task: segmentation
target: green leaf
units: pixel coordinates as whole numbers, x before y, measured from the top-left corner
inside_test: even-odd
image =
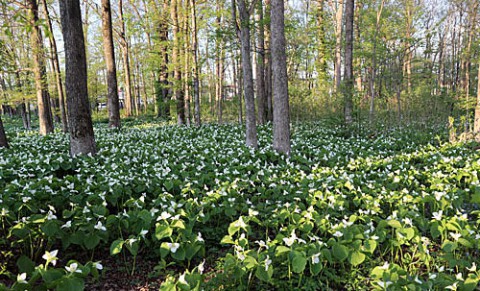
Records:
[[[305,269],[307,263],[307,259],[304,252],[302,252],[294,251],[292,255],[293,256],[292,261],[292,269],[294,273],[303,273],[303,272]]]
[[[35,263],[26,256],[25,255],[21,255],[17,261],[17,263],[16,264],[19,270],[19,273],[25,273],[30,274],[34,271],[35,267]]]
[[[473,244],[471,242],[464,238],[459,238],[458,240],[458,244],[459,243],[464,246],[468,248],[473,248]]]
[[[457,247],[458,246],[457,243],[448,240],[444,241],[444,242],[442,246],[442,250],[449,253],[453,252]]]
[[[480,279],[476,276],[472,274],[466,279],[461,289],[462,290],[471,291],[475,290],[478,284],[479,280]]]
[[[77,277],[63,277],[60,281],[56,288],[57,291],[83,291],[85,287],[84,285],[84,281],[81,279]]]
[[[185,258],[185,254],[186,256],[185,250],[183,246],[180,246],[176,251],[175,253],[171,252],[171,256],[175,259],[179,261],[183,261]]]
[[[432,236],[432,238],[436,238],[440,236],[442,236],[441,235],[443,231],[443,227],[441,227],[437,221],[436,221],[432,223],[430,227],[430,233]]]
[[[285,253],[289,252],[291,250],[287,247],[283,246],[279,246],[277,247],[276,247],[275,251],[275,255],[276,257],[280,256]]]
[[[333,255],[337,260],[341,261],[345,260],[348,256],[348,248],[341,244],[337,243],[335,244],[334,244],[332,249],[333,253]]]
[[[113,255],[119,254],[122,250],[124,243],[125,242],[121,239],[118,239],[113,242],[110,247],[110,254]]]
[[[226,235],[222,238],[221,243],[222,244],[235,244],[235,243],[230,235]]]
[[[387,224],[393,228],[402,228],[402,227],[401,223],[397,220],[390,220],[387,222],[389,223]]]
[[[84,240],[84,244],[87,249],[91,250],[95,248],[99,243],[100,241],[100,237],[97,235],[87,235]]]
[[[364,250],[372,255],[375,250],[377,246],[377,242],[375,240],[371,239],[370,240],[366,240],[364,243]]]
[[[364,262],[365,258],[365,255],[361,252],[357,251],[353,251],[350,257],[350,262],[353,266],[357,266]]]
[[[45,224],[41,226],[42,231],[48,236],[51,237],[55,236],[59,231],[58,223],[52,220],[50,220],[45,223]]]
[[[256,277],[262,281],[269,282],[271,279],[273,275],[273,266],[270,265],[268,269],[269,270],[265,270],[265,266],[259,265],[258,265],[255,273]]]
[[[169,225],[165,225],[157,223],[156,225],[155,236],[158,239],[156,240],[160,240],[167,237],[171,237],[172,233],[173,235],[173,230]]]

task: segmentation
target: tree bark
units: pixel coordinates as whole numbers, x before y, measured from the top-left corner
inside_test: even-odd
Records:
[[[341,84],[341,48],[342,36],[343,12],[344,0],[338,0],[337,6],[335,10],[335,18],[336,22],[335,29],[335,45],[334,68],[334,86],[333,90],[336,94]]]
[[[134,105],[134,101],[132,97],[131,72],[130,68],[129,51],[129,46],[128,41],[126,35],[125,23],[123,9],[123,0],[119,0],[118,5],[121,24],[120,27],[120,46],[122,50],[122,58],[124,73],[125,84],[124,93],[125,115],[130,117],[133,113]]]
[[[257,133],[256,125],[254,91],[253,80],[253,76],[251,56],[250,31],[250,13],[246,6],[245,0],[238,0],[238,4],[241,26],[240,33],[241,51],[243,71],[243,81],[245,98],[246,114],[246,145],[254,149],[258,148]]]
[[[353,100],[354,85],[353,72],[353,31],[354,9],[354,0],[346,0],[345,21],[345,47],[344,82],[344,116],[346,124],[352,124]]]
[[[195,126],[201,126],[200,103],[200,98],[199,77],[198,54],[198,34],[197,36],[198,30],[197,26],[196,5],[196,0],[190,0],[191,5],[192,23],[192,28],[193,36],[192,40],[193,60],[193,78],[194,112]]]
[[[120,127],[120,118],[118,90],[116,71],[115,55],[114,48],[112,28],[111,9],[110,0],[102,0],[102,24],[103,46],[107,71],[107,105],[109,120],[109,127],[118,128]]]
[[[267,114],[267,121],[273,121],[273,113],[272,80],[272,58],[270,50],[270,45],[271,41],[270,40],[271,36],[270,29],[270,20],[265,25],[265,60],[264,58],[265,64],[265,97],[267,104],[267,110],[266,108]],[[270,15],[270,6],[271,8],[270,0],[265,0],[266,15]]]
[[[50,98],[48,91],[45,61],[43,49],[43,39],[39,25],[38,10],[38,4],[36,0],[28,0],[29,21],[31,28],[31,43],[33,52],[33,56],[35,83],[37,97],[37,101],[39,121],[40,128],[39,131],[41,135],[46,135],[54,131],[53,118],[51,109]]]
[[[172,57],[172,61],[174,68],[174,83],[173,85],[175,93],[176,100],[177,116],[177,122],[180,126],[185,124],[184,99],[184,92],[182,86],[182,78],[180,56],[180,36],[179,32],[178,9],[178,0],[172,0],[170,5],[171,9],[171,17],[173,24],[173,40]]]
[[[51,55],[53,66],[54,73],[57,87],[58,96],[58,100],[61,117],[62,127],[63,132],[66,133],[68,132],[68,125],[67,116],[65,108],[65,100],[63,84],[61,74],[58,56],[57,50],[57,46],[53,30],[51,19],[49,15],[49,12],[46,0],[42,0],[46,16],[49,32],[49,41],[51,49]]]
[[[264,124],[267,119],[267,102],[265,92],[265,34],[264,23],[263,4],[260,0],[257,5],[257,12],[256,16],[257,26],[257,44],[256,53],[257,59],[256,70],[257,108],[257,115],[259,124]]]
[[[478,68],[477,87],[477,92],[476,103],[474,121],[474,133],[479,134],[480,132],[480,57],[479,59]]]
[[[318,40],[317,48],[318,46],[317,68],[318,76],[321,81],[325,80],[327,76],[327,65],[325,56],[326,54],[325,40],[324,5],[324,0],[317,0],[318,4],[317,5],[317,18],[318,36]]]
[[[158,92],[160,97],[157,101],[158,111],[158,117],[170,118],[170,105],[171,93],[169,81],[169,69],[167,65],[169,62],[169,51],[167,47],[167,43],[169,38],[168,19],[168,12],[169,4],[167,0],[164,0],[162,13],[160,21],[157,27],[158,31],[159,39],[160,54],[161,62],[159,76],[159,88]]]
[[[277,151],[289,155],[291,150],[290,139],[290,122],[289,107],[288,82],[286,58],[286,54],[285,50],[286,44],[284,28],[284,0],[272,0],[271,9],[271,47],[272,59],[273,81],[274,114],[273,119],[273,148]]]
[[[221,35],[221,31],[222,19],[221,14],[222,8],[220,4],[220,0],[216,0],[216,29],[217,29],[215,41],[215,56],[216,68],[215,91],[215,97],[217,105],[217,111],[218,123],[221,124],[223,123],[223,89],[224,75],[223,44],[223,38]]]
[[[383,9],[386,0],[382,0],[381,5],[378,11],[377,11],[375,31],[374,33],[373,46],[371,70],[370,85],[370,102],[369,117],[372,122],[375,112],[375,103],[376,91],[375,86],[377,66],[377,58],[376,54],[377,42],[377,38],[379,33],[380,27],[380,22]]]
[[[79,0],[72,0],[68,1],[60,1],[60,5],[62,28],[65,50],[66,78],[66,91],[70,138],[70,153],[72,157],[81,154],[96,154],[96,147],[91,116],[91,112],[89,104],[87,86],[87,70],[84,39],[82,25],[80,5]]]
[[[7,139],[3,124],[1,116],[0,117],[0,147],[9,148],[8,140]]]

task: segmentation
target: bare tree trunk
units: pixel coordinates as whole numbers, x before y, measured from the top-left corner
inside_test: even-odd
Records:
[[[370,82],[370,95],[371,93],[370,102],[370,106],[369,113],[370,121],[374,121],[373,120],[375,113],[375,102],[376,92],[375,83],[376,79],[377,61],[376,54],[377,42],[377,38],[379,33],[380,27],[380,22],[383,9],[386,0],[382,0],[381,5],[378,11],[377,10],[376,24],[373,42],[372,62]]]
[[[158,29],[161,62],[159,76],[159,84],[158,93],[160,97],[157,101],[158,113],[158,117],[170,118],[170,107],[171,91],[169,88],[169,70],[168,66],[169,60],[169,51],[167,47],[169,29],[168,28],[168,12],[169,4],[167,0],[163,0],[163,7],[160,21],[157,27]]]
[[[343,12],[344,0],[337,0],[337,6],[335,10],[335,17],[336,21],[335,32],[335,40],[336,38],[335,47],[335,58],[334,63],[335,67],[334,76],[334,93],[337,93],[339,88],[341,84],[341,52],[342,32],[343,16]]]
[[[344,83],[345,87],[344,98],[344,115],[346,124],[352,124],[353,102],[354,85],[353,72],[353,31],[354,9],[354,0],[346,0],[345,23],[345,52]]]
[[[193,36],[192,42],[193,58],[193,79],[194,111],[195,125],[200,127],[201,123],[200,97],[199,78],[198,52],[198,30],[197,26],[196,5],[196,0],[190,0],[191,6],[192,22],[193,28],[192,26]]]
[[[0,117],[0,147],[9,148],[8,140],[7,139],[3,124],[1,116]]]
[[[270,23],[267,23],[265,27],[265,55],[264,59],[265,65],[265,98],[267,103],[266,106],[267,115],[266,117],[267,121],[273,121],[273,113],[272,80],[272,59],[270,49],[270,40],[271,36],[270,29]],[[270,15],[270,6],[271,8],[270,0],[265,0],[266,15]]]
[[[246,5],[245,0],[238,0],[238,5],[241,25],[240,34],[241,50],[243,73],[243,81],[245,97],[246,113],[246,145],[254,149],[258,148],[257,134],[255,112],[253,76],[251,56],[250,31],[250,13]]]
[[[185,124],[184,99],[184,92],[182,86],[182,80],[180,56],[180,36],[179,32],[178,9],[178,0],[172,0],[170,4],[171,8],[171,16],[173,24],[173,40],[172,57],[172,61],[174,68],[174,88],[176,100],[177,116],[177,122],[180,126]]]
[[[113,40],[110,0],[102,0],[102,26],[103,44],[107,73],[107,106],[109,118],[109,127],[118,128],[120,127],[120,112],[116,71],[115,56]]]
[[[46,135],[54,131],[53,118],[51,110],[50,97],[48,92],[44,54],[43,49],[43,41],[41,31],[39,26],[38,9],[38,5],[36,0],[28,0],[28,12],[31,29],[31,42],[33,53],[34,72],[35,80],[35,86],[37,94],[38,116],[39,116],[40,132],[41,135]]]
[[[284,0],[272,0],[271,11],[271,48],[272,58],[273,80],[274,113],[273,130],[273,148],[277,151],[289,155],[291,150],[290,139],[290,118],[289,107],[288,84],[288,80],[286,64],[286,52],[285,50],[286,44],[284,28]]]
[[[478,68],[477,87],[476,107],[475,108],[474,128],[474,133],[479,134],[480,132],[480,61],[479,59]]]
[[[217,106],[217,113],[218,123],[221,124],[223,123],[223,94],[224,70],[223,49],[223,37],[221,33],[222,25],[222,14],[223,7],[221,7],[221,0],[216,0],[216,26],[215,51],[216,74],[215,83],[215,98]]]
[[[87,90],[87,70],[84,40],[79,0],[72,0],[70,1],[60,1],[60,5],[62,28],[65,49],[66,77],[66,91],[70,138],[70,155],[75,156],[81,154],[96,154],[96,147]]]
[[[123,11],[123,0],[119,0],[118,7],[119,5],[119,12],[121,24],[120,27],[120,44],[122,51],[122,59],[124,72],[125,86],[124,91],[125,101],[124,99],[125,107],[125,115],[130,117],[133,113],[134,105],[134,101],[132,97],[131,73],[130,71],[129,46],[128,41],[126,35],[125,23]]]
[[[184,67],[184,81],[183,79],[185,96],[184,98],[185,102],[184,103],[185,121],[187,126],[191,126],[191,114],[190,105],[191,101],[190,86],[190,60],[191,62],[190,53],[191,49],[190,44],[190,36],[189,17],[190,9],[189,7],[190,3],[188,0],[183,4],[185,5],[184,14],[183,24],[184,38],[184,51],[183,55]]]
[[[264,26],[263,5],[261,0],[257,5],[256,23],[258,23],[257,34],[257,55],[256,75],[257,99],[257,109],[258,123],[263,125],[266,121],[267,117],[267,102],[265,92],[265,31]]]
[[[406,77],[407,83],[407,94],[410,94],[412,90],[412,68],[413,52],[411,46],[412,46],[411,41],[412,36],[413,16],[413,5],[412,0],[406,0],[405,3],[406,28],[405,43],[405,51],[404,68],[407,78]]]
[[[49,32],[49,41],[51,49],[51,57],[53,65],[53,69],[55,77],[57,87],[58,95],[58,100],[61,117],[62,129],[64,133],[68,132],[68,125],[67,116],[65,108],[65,100],[63,84],[61,75],[59,62],[57,50],[57,46],[50,17],[46,0],[42,0],[46,16]]]

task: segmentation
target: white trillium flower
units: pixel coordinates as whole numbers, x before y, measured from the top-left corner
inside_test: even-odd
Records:
[[[47,261],[47,263],[51,263],[55,266],[56,265],[58,250],[54,250],[50,252],[48,251],[44,252],[46,253],[41,257]]]
[[[338,237],[342,237],[343,235],[343,233],[339,231],[336,231],[333,235],[333,236]]]
[[[384,262],[384,265],[380,267],[381,269],[386,270],[389,268],[390,264],[388,262]]]
[[[466,269],[471,272],[476,272],[477,268],[476,264],[477,263],[473,262],[471,267]]]
[[[197,237],[197,241],[202,242],[204,242],[204,240],[201,233],[199,232],[198,231]]]
[[[318,264],[320,262],[319,255],[320,257],[320,253],[316,253],[318,254],[314,254],[311,259],[312,259],[312,264]]]
[[[464,281],[463,274],[461,273],[457,273],[456,275],[456,279],[460,281]]]
[[[269,256],[268,254],[265,261],[265,271],[268,271],[270,264],[271,266],[272,261]]]
[[[96,225],[93,227],[98,230],[105,231],[107,230],[105,226],[104,227],[101,221],[98,221]]]
[[[451,232],[449,233],[452,238],[456,241],[458,241],[458,240],[462,235],[459,233],[455,233]]]
[[[200,274],[203,274],[204,270],[204,267],[205,261],[204,259],[197,268]]]
[[[247,226],[242,217],[241,215],[240,218],[236,221],[234,225],[237,227],[244,228],[248,227]]]
[[[23,274],[18,274],[17,277],[17,283],[24,284],[28,284],[27,280],[26,282],[27,274],[25,273],[21,273]]]
[[[61,228],[70,228],[71,226],[72,221],[67,221],[66,223],[61,226]]]
[[[394,283],[390,281],[382,282],[384,281],[380,281],[378,282],[377,282],[379,286],[383,288],[387,288]]]
[[[176,253],[176,252],[180,246],[180,244],[178,243],[167,243],[167,245],[169,249],[172,253]]]
[[[437,211],[439,212],[433,212],[433,214],[432,218],[436,220],[441,221],[443,215],[443,211],[441,210]]]
[[[144,230],[142,229],[139,235],[144,238],[145,238],[145,236],[148,232],[148,230]]]
[[[453,290],[457,290],[458,288],[458,282],[457,282],[453,283],[453,284],[446,287],[444,288],[446,289]]]
[[[93,262],[93,266],[98,270],[102,270],[103,269],[103,265],[99,262],[95,262],[94,264]]]
[[[71,263],[70,265],[65,267],[66,270],[71,273],[82,273],[82,270],[80,269],[78,269],[78,264],[76,263]]]
[[[179,276],[178,282],[184,285],[189,285],[185,278],[185,273],[183,273],[183,274]]]

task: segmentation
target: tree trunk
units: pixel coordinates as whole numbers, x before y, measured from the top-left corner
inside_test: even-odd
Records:
[[[6,135],[3,124],[1,116],[0,117],[0,148],[2,147],[9,148],[9,146]]]
[[[265,26],[265,60],[264,58],[265,64],[265,96],[267,104],[267,121],[273,121],[273,114],[272,81],[272,59],[270,51],[270,40],[271,36],[270,29],[270,21]],[[266,15],[270,15],[270,6],[271,8],[270,0],[265,0]]]
[[[250,31],[250,13],[246,6],[245,0],[238,0],[238,4],[241,26],[240,33],[241,51],[243,71],[243,81],[245,97],[246,113],[246,145],[254,149],[258,148],[257,133],[256,125],[254,91],[253,78],[253,74],[251,58]]]
[[[195,126],[201,126],[200,103],[200,99],[199,76],[198,53],[198,37],[197,33],[198,33],[196,13],[196,0],[190,0],[191,5],[192,23],[192,29],[193,37],[192,41],[193,59],[193,78],[194,112]]]
[[[50,97],[48,92],[46,71],[43,47],[43,41],[41,31],[39,26],[38,9],[38,5],[36,0],[28,0],[29,20],[31,28],[31,42],[33,53],[34,72],[35,80],[35,85],[37,96],[38,113],[40,129],[39,131],[41,135],[46,135],[54,131],[53,118],[51,110]]]
[[[118,90],[116,72],[115,54],[114,49],[111,14],[111,9],[110,0],[102,0],[102,26],[103,44],[107,73],[107,105],[109,120],[109,127],[118,128],[120,127],[120,118]]]
[[[173,40],[172,57],[172,61],[174,68],[174,83],[173,85],[175,93],[176,100],[177,116],[177,122],[180,126],[185,124],[184,99],[184,92],[182,86],[182,78],[180,56],[180,36],[179,32],[178,9],[178,0],[172,0],[170,5],[171,9],[171,17],[173,24]]]
[[[288,80],[286,64],[286,52],[285,50],[286,44],[284,28],[284,0],[272,0],[271,9],[271,47],[272,59],[273,81],[274,114],[273,129],[273,148],[277,151],[289,155],[291,150],[290,139],[290,122],[289,107],[288,84]]]
[[[377,42],[377,38],[379,33],[380,27],[380,22],[383,9],[386,0],[382,0],[380,8],[377,12],[376,23],[373,42],[372,62],[371,66],[370,89],[370,102],[369,117],[372,122],[375,112],[375,102],[376,92],[375,83],[376,79],[377,61],[376,54]]]
[[[221,7],[221,0],[216,0],[216,23],[215,52],[216,73],[215,84],[215,98],[217,106],[217,113],[218,123],[221,124],[223,123],[223,91],[224,73],[223,46],[222,26],[222,13],[223,7]]]
[[[57,87],[58,95],[58,100],[61,117],[62,127],[63,132],[66,133],[68,132],[68,125],[67,116],[65,108],[65,100],[63,84],[61,74],[58,56],[57,50],[57,46],[50,17],[46,0],[42,0],[46,16],[49,32],[49,41],[51,49],[51,56],[53,65],[53,69],[55,77]]]
[[[354,0],[346,0],[345,21],[345,51],[344,84],[344,114],[346,124],[352,124],[353,100],[354,87],[353,70],[353,31],[354,9]]]
[[[477,94],[476,101],[474,125],[474,133],[479,134],[480,132],[480,57],[479,59],[478,68],[477,87]]]
[[[324,0],[317,0],[318,4],[317,5],[317,18],[318,36],[317,45],[318,49],[317,66],[318,76],[320,81],[324,81],[327,76],[327,65],[325,56],[326,54],[325,40],[324,5]]]
[[[335,28],[335,37],[336,41],[335,44],[334,73],[334,86],[333,90],[336,94],[341,84],[341,48],[342,36],[343,12],[344,0],[338,0],[337,6],[335,12],[336,25]]]
[[[87,88],[87,70],[84,39],[82,25],[80,5],[79,0],[71,0],[69,1],[60,1],[61,20],[65,51],[66,77],[66,87],[67,105],[70,136],[70,153],[72,157],[81,154],[96,154],[96,147],[89,103]]]
[[[169,60],[169,52],[167,47],[167,43],[169,38],[168,33],[169,32],[168,25],[168,12],[169,4],[167,0],[164,0],[163,5],[162,16],[160,22],[157,27],[159,36],[160,55],[161,61],[159,77],[159,90],[160,100],[157,100],[158,112],[158,117],[170,118],[170,102],[171,96],[169,82],[169,70],[168,66]]]
[[[262,1],[258,1],[257,8],[256,21],[258,26],[257,31],[257,49],[256,47],[257,55],[256,75],[257,99],[257,108],[258,124],[264,124],[267,120],[267,102],[265,94],[265,32],[264,25],[263,6]]]
[[[124,93],[125,115],[130,117],[133,113],[134,105],[134,101],[132,97],[131,73],[130,71],[129,46],[128,41],[126,35],[125,23],[123,11],[123,0],[119,0],[118,4],[119,6],[119,12],[121,24],[120,27],[120,44],[122,51],[122,58],[124,73],[125,84]]]

